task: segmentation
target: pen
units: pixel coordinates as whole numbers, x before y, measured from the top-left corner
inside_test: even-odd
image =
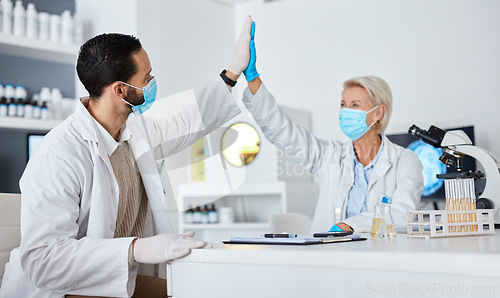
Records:
[[[298,236],[296,234],[280,233],[278,234],[264,234],[265,238],[294,238]]]

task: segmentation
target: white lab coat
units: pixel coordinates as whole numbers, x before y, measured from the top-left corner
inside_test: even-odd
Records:
[[[342,221],[350,225],[358,232],[369,232],[373,216],[374,206],[380,203],[382,195],[392,197],[392,213],[396,227],[400,230],[406,227],[406,211],[416,210],[423,188],[422,166],[417,156],[409,150],[394,144],[385,137],[385,144],[375,165],[371,179],[368,186],[367,201],[368,210],[346,219],[346,208],[349,191],[354,182],[354,162],[351,147],[351,142],[327,141],[319,139],[306,130],[296,125],[280,110],[273,97],[263,83],[254,97],[247,88],[244,93],[243,101],[262,130],[267,139],[317,177],[320,191],[312,226],[311,232],[327,231],[335,224]]]
[[[79,104],[75,113],[50,132],[29,162],[20,182],[22,197],[21,236],[21,246],[12,251],[10,261],[7,265],[0,294],[1,298],[62,297],[66,294],[120,297],[128,297],[133,294],[138,265],[129,270],[128,261],[129,246],[133,238],[113,239],[117,214],[119,188],[113,170],[97,130],[97,124],[83,105]],[[167,156],[176,153],[232,118],[240,112],[228,88],[219,76],[204,88],[196,97],[197,104],[186,105],[177,113],[161,118],[146,118],[145,122],[154,148],[158,149],[160,144],[164,144],[162,150],[154,150],[155,157],[149,148],[141,119],[132,114],[125,124],[131,133],[129,144],[138,166],[147,194],[152,212],[156,233],[170,232],[164,194],[159,174],[155,164],[155,158],[161,158],[160,152]]]

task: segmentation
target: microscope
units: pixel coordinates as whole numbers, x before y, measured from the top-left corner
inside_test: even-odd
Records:
[[[445,131],[435,126],[431,126],[427,131],[421,129],[415,125],[412,125],[407,132],[420,139],[426,143],[435,147],[443,149],[443,153],[440,158],[441,162],[449,167],[456,167],[457,173],[438,174],[437,177],[446,179],[457,178],[474,178],[474,180],[480,180],[484,181],[484,190],[477,195],[476,209],[494,209],[495,226],[500,225],[500,174],[499,170],[500,166],[500,162],[489,152],[485,149],[472,145],[472,142],[465,132],[461,130]],[[462,172],[462,159],[465,155],[470,156],[480,162],[485,172],[484,175],[481,171],[471,172]]]

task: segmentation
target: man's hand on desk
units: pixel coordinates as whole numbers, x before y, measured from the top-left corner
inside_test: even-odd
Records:
[[[195,233],[191,231],[181,234],[169,234],[165,233],[156,235],[152,237],[142,238],[135,239],[133,243],[133,252],[135,261],[141,263],[154,264],[163,263],[172,260],[184,257],[190,253],[192,249],[209,248],[213,247],[212,243],[194,239],[193,237]]]

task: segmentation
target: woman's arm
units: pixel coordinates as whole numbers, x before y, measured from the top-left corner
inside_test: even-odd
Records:
[[[129,120],[133,120],[137,130],[144,134],[148,132],[156,159],[161,159],[176,153],[187,147],[197,140],[219,127],[241,112],[235,102],[233,97],[227,86],[221,78],[215,78],[200,91],[196,93],[187,94],[189,99],[185,101],[182,107],[177,111],[168,113],[159,117],[147,117],[148,112],[145,113],[144,122],[139,119],[129,118]]]
[[[250,36],[251,36],[249,45],[250,51],[250,58],[248,66],[243,72],[248,82],[248,88],[244,91],[243,102],[251,113],[263,132],[267,139],[276,146],[285,151],[285,153],[300,164],[311,173],[316,174],[321,167],[321,162],[324,156],[334,155],[335,143],[319,140],[306,130],[293,123],[290,118],[281,111],[273,97],[266,89],[261,80],[256,68],[256,61],[257,57],[254,39],[255,35],[255,23],[253,23]]]

